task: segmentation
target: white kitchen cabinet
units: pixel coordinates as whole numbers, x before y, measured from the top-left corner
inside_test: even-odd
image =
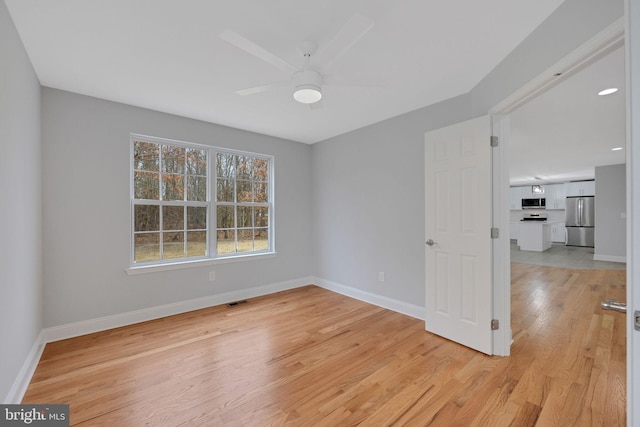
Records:
[[[563,223],[552,223],[551,226],[551,241],[554,242],[561,243],[565,243],[566,241],[566,231],[565,224]]]
[[[566,184],[552,184],[544,186],[545,191],[544,196],[546,200],[546,209],[560,209],[564,210],[566,203]]]
[[[522,203],[521,201],[523,197],[523,189],[528,187],[510,187],[510,209],[513,210],[522,210]]]
[[[521,222],[510,222],[510,239],[512,240],[516,240],[518,239],[519,223]]]
[[[524,198],[537,198],[544,197],[544,194],[533,193],[532,189],[532,185],[530,185],[526,186],[520,187],[521,191],[521,197]]]
[[[515,187],[519,189],[520,198],[531,198],[531,190],[529,186],[524,186],[520,187]]]
[[[567,185],[567,196],[595,196],[595,180],[587,181],[569,182]]]

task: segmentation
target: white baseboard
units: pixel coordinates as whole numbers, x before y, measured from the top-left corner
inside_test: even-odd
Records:
[[[608,255],[594,254],[593,259],[595,260],[604,261],[617,262],[622,263],[626,263],[626,257],[624,256],[614,256]]]
[[[308,277],[299,279],[273,284],[219,294],[154,307],[72,323],[43,329],[43,342],[47,343],[133,324],[218,305],[240,300],[252,298],[308,285],[313,283],[313,277]]]
[[[325,289],[347,296],[406,315],[423,320],[425,319],[425,308],[394,299],[372,293],[330,281],[320,278],[314,277],[313,282],[318,286]]]
[[[16,379],[4,400],[3,404],[20,404],[38,364],[44,349],[45,344],[43,340],[43,331],[41,331],[34,343]]]

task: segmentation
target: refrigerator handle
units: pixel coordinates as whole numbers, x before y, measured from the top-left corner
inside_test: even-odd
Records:
[[[578,198],[578,225],[581,226],[583,225],[583,207],[584,199],[580,198],[579,200]]]

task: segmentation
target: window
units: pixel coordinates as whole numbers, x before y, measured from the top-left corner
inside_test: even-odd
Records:
[[[131,266],[174,263],[189,260],[225,258],[273,252],[272,157],[162,139],[131,135],[132,162],[131,175],[132,243]]]
[[[269,246],[269,163],[268,159],[242,155],[218,152],[216,158],[216,179],[217,187],[216,191],[217,217],[217,254],[224,254],[261,251],[268,250]]]

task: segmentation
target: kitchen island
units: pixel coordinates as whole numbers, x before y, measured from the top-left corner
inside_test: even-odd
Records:
[[[520,221],[519,226],[517,243],[521,251],[522,250],[542,252],[550,248],[552,244],[551,231],[552,225],[560,223],[556,221]]]

